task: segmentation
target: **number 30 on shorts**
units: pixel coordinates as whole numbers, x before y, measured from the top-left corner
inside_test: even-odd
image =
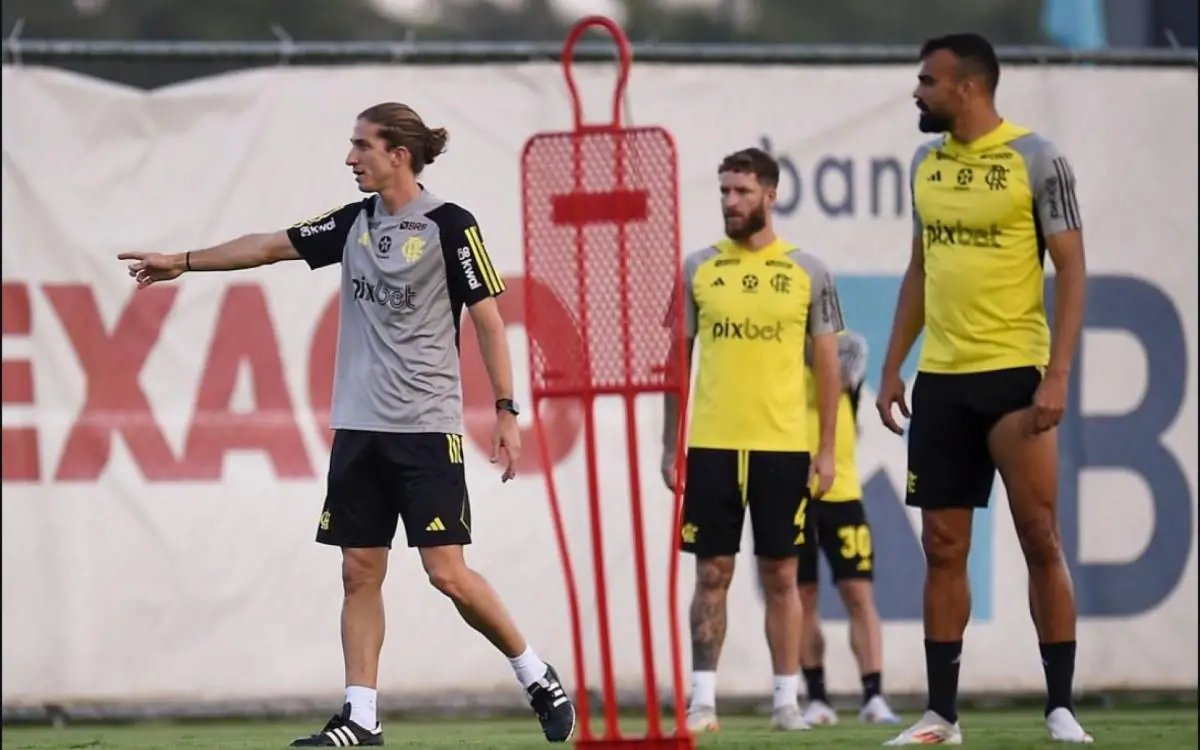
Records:
[[[842,557],[849,560],[857,558],[869,564],[872,554],[872,539],[869,527],[865,524],[838,527],[837,534],[842,543],[840,553]]]

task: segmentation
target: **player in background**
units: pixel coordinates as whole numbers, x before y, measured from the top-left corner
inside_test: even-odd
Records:
[[[543,662],[529,645],[486,580],[465,563],[463,547],[471,542],[471,515],[465,479],[458,338],[462,309],[468,309],[497,401],[491,461],[504,461],[503,482],[512,478],[520,447],[510,354],[496,298],[506,287],[488,257],[478,225],[470,212],[427,191],[417,180],[422,170],[444,151],[447,131],[428,128],[416,112],[402,103],[382,103],[363,111],[356,121],[345,161],[365,198],[279,232],[247,235],[211,248],[172,255],[136,252],[120,254],[140,288],[174,279],[186,272],[230,271],[301,259],[314,269],[341,263],[340,318],[331,421],[334,432],[324,507],[315,537],[319,543],[341,547],[343,589],[341,632],[345,669],[345,705],[319,732],[291,743],[301,747],[383,745],[383,735],[376,711],[379,659],[384,637],[383,582],[398,521],[403,520],[409,547],[417,547],[430,583],[450,599],[464,620],[507,657],[550,742],[564,742],[574,733],[575,711],[553,668]]]
[[[803,612],[800,665],[809,701],[804,718],[812,725],[836,724],[838,717],[826,694],[824,670],[825,641],[821,630],[818,601],[819,555],[823,551],[849,616],[851,647],[858,663],[863,690],[859,719],[868,723],[898,723],[882,692],[882,637],[880,619],[874,602],[873,577],[874,560],[871,531],[866,515],[856,457],[858,402],[866,373],[868,348],[865,339],[858,333],[846,329],[837,337],[842,389],[838,399],[836,438],[836,467],[834,483],[824,495],[807,503],[805,517],[806,542],[799,557],[798,583]],[[807,380],[809,435],[817,441],[821,429],[817,415],[817,393],[811,372]]]
[[[998,115],[994,98],[1001,71],[992,45],[976,34],[957,34],[930,40],[924,46],[915,94],[922,131],[943,134],[915,151],[912,173],[914,215],[910,262],[901,287],[876,406],[885,426],[902,435],[892,408],[909,417],[900,369],[921,330],[925,331],[913,393],[908,445],[907,504],[921,509],[925,558],[924,621],[929,704],[923,718],[888,744],[962,743],[956,708],[963,637],[971,607],[967,568],[974,509],[987,506],[998,468],[1028,569],[1029,605],[1038,636],[1047,689],[1046,725],[1053,740],[1080,744],[1093,741],[1075,718],[1072,699],[1076,646],[1076,612],[1071,577],[1061,548],[1057,492],[1057,426],[1063,413],[1083,319],[1086,276],[1081,220],[1071,165],[1051,141]],[[1047,251],[1056,268],[1054,334],[1051,338],[1044,303],[1044,261]]]
[[[783,730],[807,730],[798,702],[801,613],[796,581],[802,530],[800,512],[815,473],[818,493],[826,491],[834,478],[835,421],[839,383],[836,334],[844,327],[833,278],[817,259],[776,236],[770,219],[779,177],[779,164],[761,149],[751,148],[726,156],[718,170],[726,238],[686,257],[683,266],[684,345],[690,363],[694,341],[701,340],[687,451],[681,547],[696,557],[696,579],[690,614],[693,680],[687,724],[692,731],[716,730],[716,673],[726,627],[726,602],[747,509],[751,517],[758,574],[765,599],[766,636],[774,673],[772,727]],[[667,485],[674,489],[676,445],[681,416],[676,397],[665,398],[663,472]],[[821,430],[818,441],[808,435],[805,352],[812,345]],[[667,323],[676,323],[673,310]]]

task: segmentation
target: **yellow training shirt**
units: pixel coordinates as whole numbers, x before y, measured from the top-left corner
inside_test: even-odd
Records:
[[[860,387],[866,375],[867,349],[866,339],[856,332],[845,330],[838,335],[838,350],[842,384],[844,389],[839,396],[836,418],[835,453],[835,478],[833,484],[821,500],[831,502],[844,502],[862,499],[862,488],[856,460],[857,432],[857,421],[854,407],[851,401],[851,392]],[[818,445],[820,432],[817,389],[810,369],[807,379],[807,394],[808,428],[811,444],[815,449]]]
[[[699,339],[699,356],[688,447],[764,451],[810,452],[805,383],[806,337],[839,332],[844,325],[833,279],[821,262],[780,239],[756,252],[727,239],[689,255],[683,263],[685,326],[689,338]]]
[[[933,373],[969,373],[1048,364],[1050,339],[1043,299],[1045,236],[1082,227],[1071,166],[1049,140],[1008,122],[969,144],[959,143],[948,135],[919,147],[912,162],[913,236],[923,240],[925,279],[925,334],[918,370]]]

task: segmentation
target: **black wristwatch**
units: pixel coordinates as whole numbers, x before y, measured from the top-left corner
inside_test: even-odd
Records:
[[[506,411],[516,416],[520,413],[517,403],[512,399],[503,398],[505,399],[498,399],[495,404],[497,412]]]

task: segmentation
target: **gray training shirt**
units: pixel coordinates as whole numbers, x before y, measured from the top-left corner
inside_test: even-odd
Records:
[[[286,230],[291,243],[312,269],[342,263],[338,344],[332,403],[331,428],[398,433],[462,433],[462,416],[459,339],[462,308],[502,293],[506,286],[489,259],[477,223],[470,212],[424,191],[395,215],[388,214],[377,196],[346,205]]]

